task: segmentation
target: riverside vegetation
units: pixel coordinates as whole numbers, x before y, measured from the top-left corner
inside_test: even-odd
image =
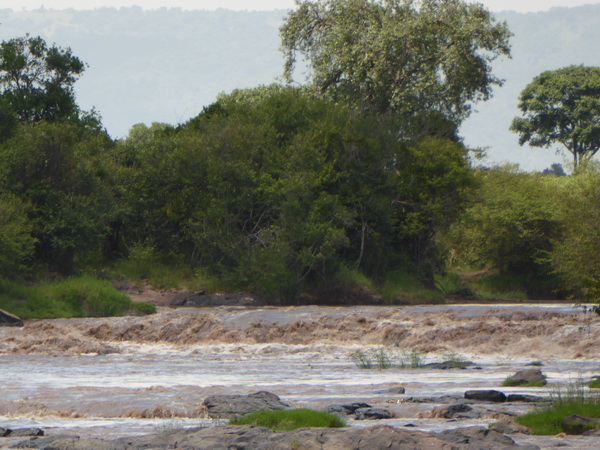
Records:
[[[457,131],[474,101],[488,98],[499,81],[490,70],[493,59],[510,54],[510,31],[481,6],[458,1],[425,1],[420,9],[405,1],[388,2],[329,0],[321,5],[307,0],[287,18],[281,30],[289,86],[270,85],[223,94],[186,124],[135,125],[126,139],[114,140],[107,134],[97,113],[80,110],[72,88],[86,65],[68,50],[27,35],[0,43],[0,275],[3,280],[0,306],[28,317],[121,314],[131,311],[151,312],[151,307],[130,305],[122,298],[101,306],[96,298],[119,298],[104,281],[125,278],[162,287],[245,290],[257,293],[273,304],[296,304],[301,297],[317,304],[343,304],[361,293],[382,296],[388,303],[438,301],[453,297],[597,299],[600,294],[600,229],[600,172],[594,161],[581,160],[574,175],[567,176],[557,167],[539,174],[521,172],[515,167],[476,168]],[[301,87],[292,87],[295,57],[306,56],[315,74]],[[395,78],[399,63],[415,83]],[[357,53],[366,55],[362,69],[354,71]],[[323,27],[310,28],[316,14],[324,19]],[[345,33],[334,28],[341,13]],[[457,52],[446,52],[449,41]]]

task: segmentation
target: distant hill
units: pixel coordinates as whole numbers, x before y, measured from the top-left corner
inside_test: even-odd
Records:
[[[282,72],[283,59],[279,49],[278,29],[287,11],[279,10],[266,12],[200,11],[185,11],[165,8],[149,11],[136,7],[126,8],[103,8],[92,11],[56,10],[39,9],[31,12],[0,10],[0,39],[8,39],[26,34],[38,35],[63,47],[71,47],[76,55],[88,63],[89,68],[76,85],[80,105],[85,109],[97,108],[112,137],[124,137],[133,124],[155,122],[180,123],[197,114],[202,107],[213,102],[218,93],[275,82]],[[551,150],[520,148],[516,136],[508,131],[511,120],[518,113],[516,106],[519,92],[540,72],[573,64],[600,65],[600,30],[597,19],[600,15],[600,4],[573,8],[555,8],[543,13],[523,14],[509,12],[495,14],[499,20],[506,21],[514,34],[512,60],[499,61],[494,65],[495,73],[507,80],[504,87],[496,89],[493,100],[477,106],[478,111],[464,125],[462,131],[467,144],[476,147],[488,146],[489,163],[506,161],[517,162],[526,170],[540,170],[563,160]]]

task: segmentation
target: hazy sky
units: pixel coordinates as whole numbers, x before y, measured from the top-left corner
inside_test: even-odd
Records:
[[[138,5],[146,9],[151,9],[163,7],[179,7],[183,9],[213,9],[222,8],[238,10],[262,10],[285,9],[294,6],[294,0],[0,0],[0,9],[7,8],[15,10],[28,9],[36,9],[43,6],[48,9],[63,9],[67,8],[84,9],[92,9],[104,6],[115,7]],[[600,0],[478,0],[493,11],[512,10],[523,12],[544,11],[557,6],[573,7],[588,4],[599,4]]]

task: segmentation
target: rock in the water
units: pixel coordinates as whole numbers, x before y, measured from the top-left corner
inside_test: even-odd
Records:
[[[333,414],[344,415],[349,415],[354,413],[357,409],[362,408],[369,408],[372,406],[368,404],[360,402],[348,404],[334,404],[329,406],[326,411]]]
[[[472,413],[473,408],[465,404],[455,404],[452,405],[437,407],[432,410],[432,418],[444,418],[448,419],[453,418],[469,418],[473,418],[472,414],[465,416],[466,413]]]
[[[199,292],[191,291],[183,291],[173,296],[169,303],[172,306],[204,307],[225,306],[263,306],[264,302],[256,296],[243,292],[231,294],[216,293],[216,294],[205,295],[203,290]]]
[[[376,393],[381,394],[405,394],[406,390],[404,387],[398,386],[397,387],[393,387],[388,389],[380,390],[376,391]]]
[[[15,437],[38,436],[44,436],[44,430],[36,427],[32,427],[30,428],[25,428],[8,430],[9,432],[4,437]]]
[[[516,385],[525,385],[533,383],[537,384],[546,385],[547,383],[546,377],[540,369],[524,369],[517,372],[509,378]]]
[[[471,390],[465,392],[464,397],[467,399],[482,401],[490,402],[501,403],[506,401],[506,396],[504,393],[494,390]]]
[[[0,326],[8,326],[23,327],[24,325],[22,320],[18,317],[6,311],[0,309]]]
[[[256,393],[245,395],[216,395],[208,397],[203,401],[206,407],[210,418],[231,418],[237,416],[242,416],[256,411],[265,410],[275,410],[288,409],[290,405],[281,401],[277,395],[265,391],[261,391]]]
[[[354,411],[356,421],[357,420],[378,420],[389,419],[393,417],[390,411],[382,408],[360,408]]]
[[[459,369],[465,369],[470,366],[474,366],[474,363],[469,361],[462,361],[448,360],[443,362],[429,363],[424,365],[423,368],[436,369],[442,370]]]
[[[506,401],[509,402],[517,402],[534,403],[548,401],[542,397],[533,395],[523,394],[509,394]]]
[[[594,418],[590,418],[573,414],[564,418],[562,422],[564,431],[569,434],[580,435],[588,431],[600,428],[600,419]]]

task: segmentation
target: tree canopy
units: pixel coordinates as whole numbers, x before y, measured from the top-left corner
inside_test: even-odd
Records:
[[[288,82],[292,82],[297,56],[303,57],[309,65],[311,85],[316,92],[343,101],[368,107],[379,113],[394,111],[410,116],[426,111],[437,111],[457,123],[469,115],[472,102],[489,99],[493,85],[500,85],[501,81],[492,74],[490,63],[500,55],[510,56],[509,39],[511,35],[505,24],[497,23],[491,13],[480,4],[470,4],[460,0],[327,0],[323,1],[297,0],[297,8],[289,14],[280,30],[283,51],[286,58],[284,76]]]
[[[0,93],[5,107],[9,108],[19,121],[38,121],[42,120],[55,121],[69,118],[78,117],[79,110],[76,103],[73,86],[79,75],[83,73],[85,65],[79,58],[73,55],[70,49],[63,49],[54,45],[50,46],[40,37],[26,37],[14,38],[0,43]]]
[[[586,67],[582,65],[568,67],[545,72],[536,77],[520,94],[519,107],[525,117],[514,118],[510,129],[520,135],[519,142],[522,146],[526,142],[535,147],[548,147],[557,143],[561,144],[573,155],[575,170],[581,161],[591,159],[600,147],[600,67]]]

